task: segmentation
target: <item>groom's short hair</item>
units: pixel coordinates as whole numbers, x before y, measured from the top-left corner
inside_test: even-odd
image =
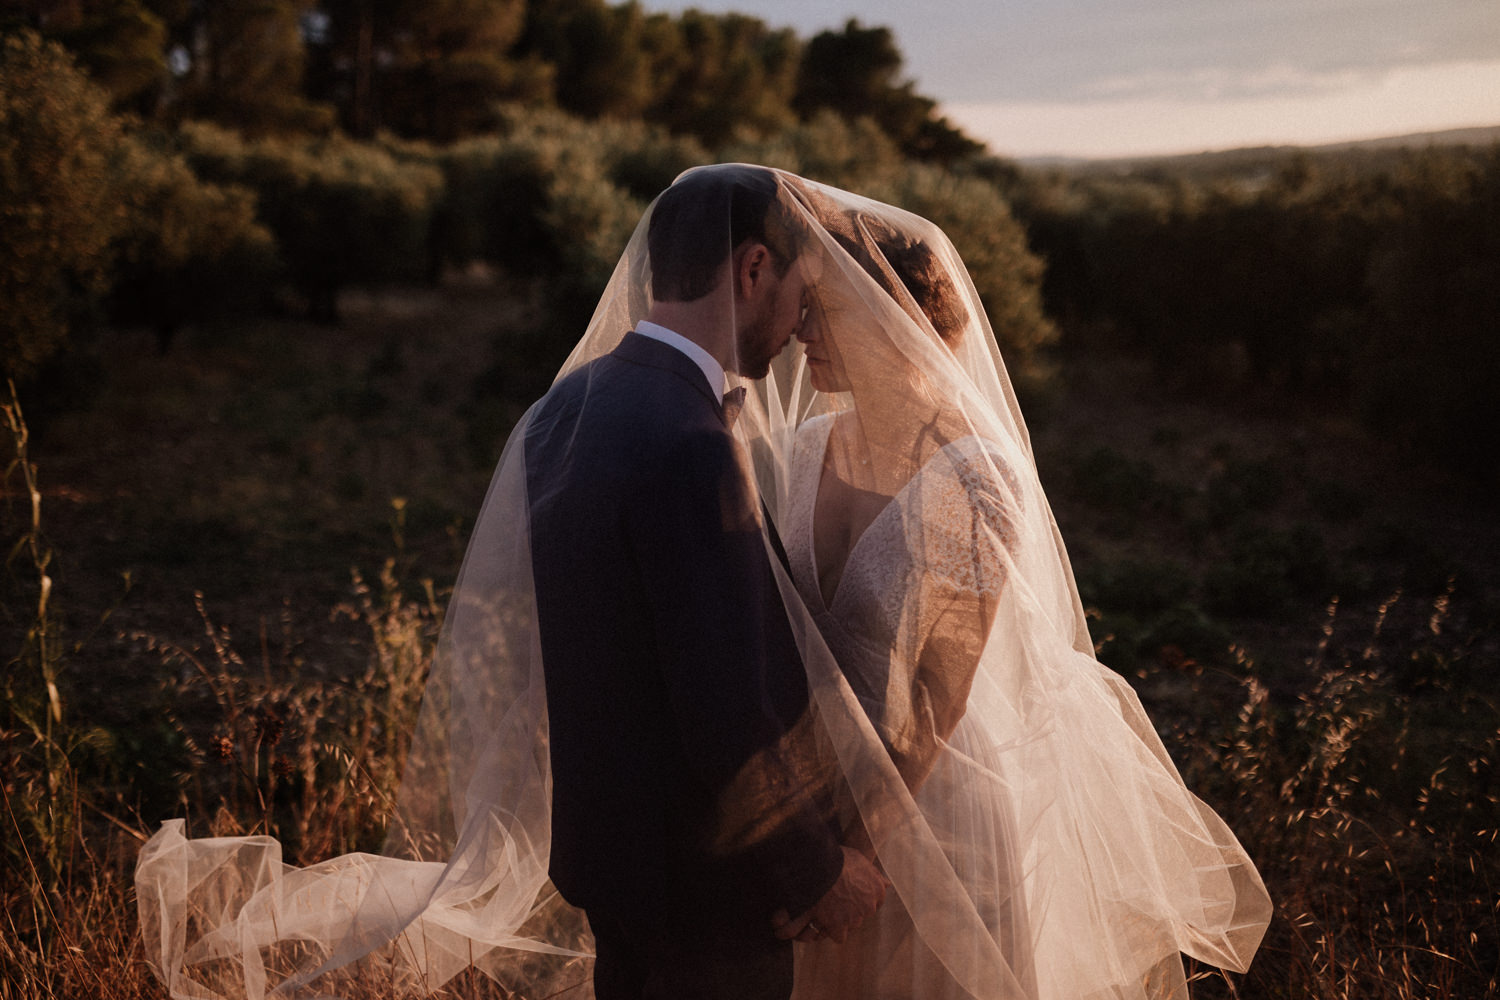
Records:
[[[777,274],[784,274],[798,251],[792,212],[782,200],[776,175],[767,168],[738,164],[722,164],[696,169],[683,175],[659,196],[652,210],[647,237],[653,297],[658,301],[692,302],[711,292],[718,282],[725,260],[747,240],[756,240],[771,250]]]

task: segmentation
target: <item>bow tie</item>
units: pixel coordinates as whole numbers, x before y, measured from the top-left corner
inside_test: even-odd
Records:
[[[747,391],[746,386],[738,386],[731,389],[724,394],[721,403],[724,418],[727,428],[732,429],[743,407]]]

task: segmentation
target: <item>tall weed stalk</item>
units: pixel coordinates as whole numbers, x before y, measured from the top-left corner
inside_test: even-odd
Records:
[[[1400,593],[1379,606],[1363,640],[1338,637],[1339,607],[1331,604],[1317,651],[1307,664],[1314,682],[1293,700],[1277,698],[1249,667],[1239,714],[1220,736],[1190,741],[1186,768],[1189,782],[1220,804],[1260,868],[1276,906],[1276,916],[1249,975],[1202,989],[1203,997],[1222,989],[1235,996],[1358,1000],[1369,997],[1428,1000],[1496,995],[1500,972],[1500,852],[1495,851],[1500,819],[1500,784],[1493,775],[1500,760],[1500,706],[1482,683],[1473,630],[1450,627],[1451,589],[1426,607],[1410,609],[1401,625],[1393,624]]]
[[[331,620],[355,623],[363,637],[357,641],[363,660],[353,671],[338,672],[323,664],[307,664],[298,653],[298,635],[290,611],[283,609],[276,641],[262,622],[258,656],[250,662],[240,653],[229,630],[213,621],[199,594],[196,603],[205,641],[200,647],[164,641],[143,634],[135,637],[172,669],[163,698],[171,722],[183,740],[188,766],[181,778],[190,821],[210,835],[268,834],[282,841],[290,858],[306,863],[342,853],[378,849],[393,801],[442,619],[438,597],[431,581],[422,581],[422,599],[408,597],[397,576],[397,559],[387,559],[373,586],[358,570],[352,571],[352,597],[333,609]]]
[[[7,652],[3,684],[4,708],[0,723],[0,790],[3,794],[3,889],[0,893],[4,924],[0,929],[0,1000],[109,994],[124,984],[142,985],[136,940],[119,871],[119,837],[89,835],[85,820],[105,816],[80,772],[87,755],[109,749],[108,733],[72,722],[67,713],[64,693],[70,648],[54,598],[53,552],[44,530],[38,469],[31,456],[29,430],[13,383],[8,385],[9,397],[0,410],[13,455],[0,480],[0,498],[22,497],[22,523],[6,556],[5,634],[19,637],[14,653]]]

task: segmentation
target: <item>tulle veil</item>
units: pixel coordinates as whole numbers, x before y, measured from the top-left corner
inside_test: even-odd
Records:
[[[804,346],[795,342],[754,382],[734,432],[764,506],[763,538],[806,670],[810,695],[806,751],[837,827],[863,828],[933,970],[933,982],[902,982],[891,995],[1066,999],[1186,996],[1182,953],[1233,971],[1246,968],[1270,918],[1270,903],[1253,865],[1224,822],[1186,788],[1130,687],[1095,658],[1068,557],[1037,474],[1024,421],[979,296],[953,246],[936,226],[903,210],[775,170],[779,201],[796,221],[803,262],[816,267],[803,308],[844,344],[848,383],[837,392],[816,389]],[[424,994],[474,968],[523,997],[590,996],[591,937],[583,917],[548,882],[552,778],[528,524],[525,446],[527,412],[502,453],[450,602],[385,848],[380,855],[347,855],[302,869],[284,864],[272,838],[187,838],[181,820],[168,821],[141,852],[136,879],[146,952],[175,999],[342,996]],[[888,720],[872,716],[839,667],[780,554],[798,437],[810,420],[842,418],[846,438],[887,492],[916,475],[932,449],[892,445],[880,421],[921,403],[943,413],[944,439],[973,438],[1011,499],[1013,538],[995,549],[1005,582],[973,646],[962,747],[939,738],[942,757],[926,795],[950,782],[1005,815],[1002,846],[924,805],[893,758]],[[619,262],[585,332],[559,373],[559,379],[614,349],[652,306],[648,209]],[[920,248],[930,272],[962,305],[946,338],[903,277],[892,248]],[[1010,859],[1002,873],[983,861],[999,849]],[[893,676],[912,664],[893,649]]]

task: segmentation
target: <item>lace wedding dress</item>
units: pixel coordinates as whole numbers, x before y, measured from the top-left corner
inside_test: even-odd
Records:
[[[947,741],[938,741],[932,727],[931,686],[942,679],[923,676],[915,667],[935,615],[948,605],[946,594],[955,590],[998,596],[1005,584],[1003,549],[1014,546],[1020,499],[1015,482],[1005,480],[1003,458],[972,436],[941,448],[880,512],[854,544],[829,597],[824,594],[814,547],[814,512],[833,415],[809,419],[799,429],[794,450],[785,542],[792,575],[814,620],[857,697],[901,769],[926,772],[914,799],[962,879],[994,942],[1008,958],[1020,984],[1031,980],[1023,879],[1014,818],[993,786],[1000,763],[988,752],[992,741],[981,719],[967,713]],[[824,942],[803,947],[798,955],[797,998],[926,998],[967,997],[919,935],[897,892],[891,894],[881,910],[842,945]]]
[[[858,537],[837,580],[820,580],[813,519],[834,417],[825,414],[802,423],[796,433],[783,534],[792,576],[828,648],[902,774],[924,775],[912,797],[963,892],[953,893],[954,878],[908,878],[844,945],[817,942],[798,949],[797,998],[943,1000],[977,995],[949,971],[956,958],[973,984],[972,962],[998,968],[983,996],[1065,999],[1186,997],[1179,947],[1230,964],[1215,945],[1256,906],[1258,880],[1217,845],[1232,841],[1219,819],[1186,790],[1124,681],[1088,656],[1056,645],[1048,668],[1039,670],[1022,623],[1036,620],[1023,581],[1029,559],[1022,524],[1045,503],[1013,469],[1021,458],[973,435],[945,445],[926,461]],[[922,652],[936,619],[958,594],[998,599],[1000,610],[978,662],[933,664]],[[969,691],[962,717],[946,740],[935,729],[945,691]],[[909,913],[958,913],[967,941],[934,933],[931,916],[914,922]]]

